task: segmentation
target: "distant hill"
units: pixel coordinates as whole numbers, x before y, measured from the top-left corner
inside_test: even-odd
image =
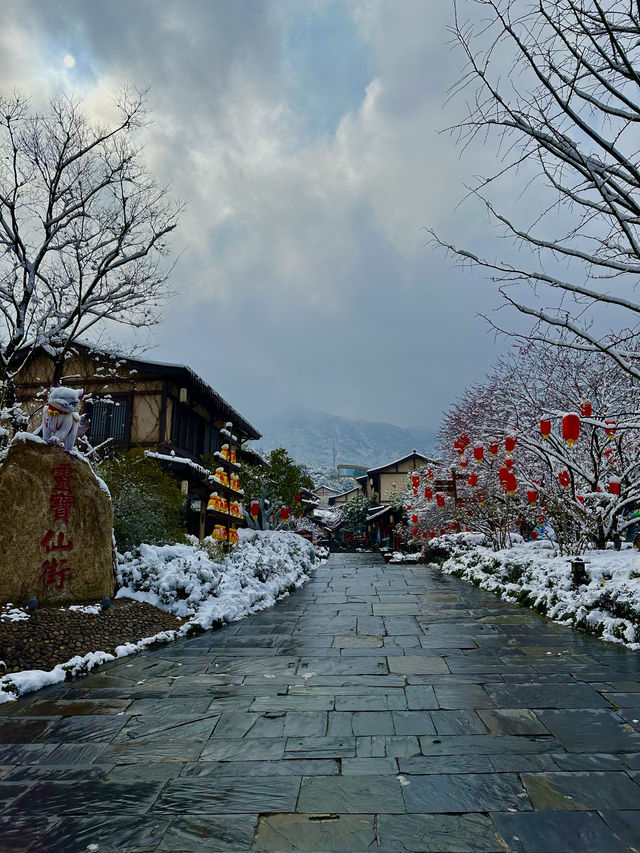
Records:
[[[390,424],[348,419],[308,409],[297,409],[264,415],[257,419],[257,426],[264,436],[258,446],[265,453],[277,447],[284,447],[295,460],[313,470],[320,469],[334,470],[337,464],[359,464],[370,467],[387,463],[414,450],[425,453],[432,452],[436,432],[420,428],[404,428]]]

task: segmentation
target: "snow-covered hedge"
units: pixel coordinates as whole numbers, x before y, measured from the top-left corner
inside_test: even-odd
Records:
[[[147,647],[171,641],[181,636],[240,619],[246,615],[272,606],[279,597],[300,587],[308,578],[314,566],[326,555],[304,538],[293,533],[268,531],[240,530],[240,543],[225,556],[197,543],[159,546],[142,545],[133,552],[119,557],[117,573],[118,587],[117,598],[126,597],[148,602],[186,620],[177,631],[164,631],[134,643],[127,643],[117,647],[114,654],[98,650],[60,664],[50,671],[34,670],[8,674],[0,679],[0,705],[27,693],[89,671],[102,663],[132,654]]]
[[[497,594],[507,600],[531,607],[555,620],[567,621],[579,628],[596,634],[606,640],[624,644],[634,649],[640,649],[640,555],[633,549],[621,551],[590,551],[585,555],[587,583],[576,585],[572,577],[569,557],[555,556],[550,542],[515,544],[512,548],[496,552],[480,545],[470,548],[468,540],[457,543],[454,536],[432,540],[434,546],[440,544],[452,554],[441,566],[442,570]]]
[[[249,613],[272,606],[283,593],[292,591],[304,583],[319,558],[318,552],[309,541],[293,533],[249,530],[239,530],[240,543],[219,559],[197,544],[160,546],[142,545],[133,552],[120,557],[117,572],[119,590],[116,597],[126,597],[148,602],[177,616],[189,619],[182,631],[195,624],[206,630],[213,625],[236,620]]]

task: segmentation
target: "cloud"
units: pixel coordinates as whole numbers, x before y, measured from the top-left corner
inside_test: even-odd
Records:
[[[494,353],[494,340],[474,314],[491,306],[492,292],[478,279],[451,269],[448,261],[430,249],[424,226],[441,228],[464,242],[482,240],[488,226],[475,210],[456,211],[464,182],[493,163],[495,153],[478,149],[469,163],[461,164],[451,137],[440,131],[455,120],[460,105],[447,106],[447,89],[458,79],[460,59],[448,45],[449,6],[412,0],[294,3],[140,0],[90,4],[77,0],[25,1],[9,18],[1,36],[0,74],[39,98],[61,86],[76,88],[96,116],[107,114],[110,94],[121,81],[149,87],[153,122],[145,139],[149,167],[188,204],[174,248],[182,253],[172,281],[176,294],[159,329],[155,358],[188,362],[258,424],[261,408],[301,404],[349,416],[434,427],[453,396],[488,367]],[[61,65],[66,52],[77,58],[73,70]]]

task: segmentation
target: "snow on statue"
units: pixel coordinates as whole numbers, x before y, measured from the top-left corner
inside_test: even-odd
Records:
[[[63,446],[68,452],[73,449],[79,426],[80,416],[77,410],[82,399],[83,391],[61,386],[50,388],[48,399],[48,403],[44,411],[42,433],[44,440],[48,443]]]

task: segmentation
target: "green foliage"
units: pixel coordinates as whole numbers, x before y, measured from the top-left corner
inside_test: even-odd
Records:
[[[296,495],[306,489],[313,490],[313,482],[300,466],[295,463],[284,448],[271,450],[265,467],[247,465],[242,467],[240,474],[240,483],[245,495],[244,501],[246,506],[251,500],[261,500],[264,488],[267,497],[272,504],[278,506],[287,506],[293,514],[298,516],[302,514],[304,507],[296,504]]]
[[[368,509],[376,503],[372,500],[367,498],[363,495],[358,495],[345,503],[343,508],[342,519],[342,531],[357,536],[361,536],[366,533]]]
[[[184,500],[176,480],[169,474],[163,471],[158,462],[145,456],[143,450],[136,449],[116,455],[99,465],[98,474],[106,483],[111,494],[114,511],[114,534],[119,551],[131,550],[143,542],[151,544],[165,544],[184,540],[184,519],[182,515]]]

